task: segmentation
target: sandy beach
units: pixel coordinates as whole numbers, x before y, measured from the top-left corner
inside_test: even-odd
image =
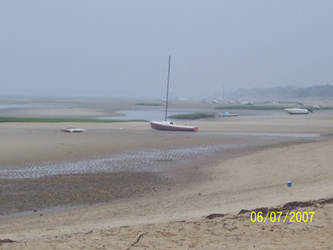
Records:
[[[1,179],[0,239],[10,239],[17,242],[0,244],[0,249],[127,249],[141,232],[143,237],[132,249],[278,249],[331,249],[329,238],[332,233],[332,204],[314,205],[305,209],[317,211],[314,222],[278,225],[273,223],[265,225],[250,222],[248,215],[236,216],[241,209],[254,209],[260,207],[277,207],[291,201],[303,201],[333,198],[332,146],[333,118],[325,112],[304,116],[288,116],[238,117],[226,120],[194,122],[200,126],[199,133],[171,133],[151,130],[147,122],[102,124],[98,123],[78,123],[74,124],[50,123],[0,123],[1,138],[0,147],[1,171],[22,171],[37,166],[67,162],[88,161],[123,154],[132,155],[139,151],[145,153],[142,159],[150,166],[156,166],[157,171],[118,171],[48,176],[39,178]],[[59,130],[69,125],[85,128],[87,132],[80,134],[65,134]],[[228,214],[226,217],[209,220],[203,218],[212,213]],[[318,137],[289,136],[294,133],[322,135]],[[194,151],[205,147],[214,145],[214,150]],[[157,154],[148,161],[145,157],[147,152]],[[195,156],[183,149],[193,148]],[[287,188],[287,181],[293,181],[293,187]],[[229,145],[223,149],[219,145]]]

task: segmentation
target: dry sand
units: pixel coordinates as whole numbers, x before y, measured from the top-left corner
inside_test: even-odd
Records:
[[[146,192],[142,197],[132,196],[112,202],[80,207],[54,210],[43,210],[36,213],[10,217],[1,217],[0,222],[0,239],[9,238],[20,242],[2,244],[1,248],[10,249],[125,249],[132,243],[139,232],[143,232],[144,236],[133,249],[186,249],[190,248],[205,249],[252,249],[281,249],[285,248],[302,249],[331,249],[330,237],[332,233],[332,205],[309,208],[318,211],[315,222],[306,224],[263,225],[250,223],[248,216],[221,218],[207,221],[200,218],[212,213],[236,214],[242,209],[281,205],[289,201],[300,201],[333,197],[333,169],[331,169],[333,140],[330,136],[325,136],[321,140],[310,143],[281,145],[252,151],[247,151],[227,157],[215,158],[211,161],[198,161],[190,163],[179,170],[179,175],[187,175],[186,185],[168,185],[160,190]],[[333,130],[333,121],[328,114],[315,114],[310,116],[241,117],[220,122],[199,122],[201,131],[214,136],[166,135],[157,131],[151,132],[146,123],[88,124],[74,124],[88,129],[88,133],[77,135],[70,135],[59,133],[59,127],[63,124],[1,124],[1,137],[5,139],[0,143],[2,168],[20,166],[27,160],[32,162],[85,159],[102,155],[140,148],[169,148],[175,145],[180,146],[198,145],[217,142],[222,139],[213,135],[217,132],[233,131],[244,132],[297,132],[331,134]],[[288,179],[295,183],[291,189],[286,186]],[[243,139],[228,138],[241,143]],[[205,179],[196,179],[197,175]],[[127,132],[132,136],[126,136]]]
[[[249,214],[233,216],[231,215],[226,215],[222,218],[206,219],[142,225],[138,226],[126,226],[109,229],[95,231],[91,230],[83,234],[66,235],[56,238],[52,238],[35,241],[2,244],[1,249],[238,249],[319,249],[333,249],[332,239],[333,231],[333,204],[330,205],[317,205],[305,208],[289,211],[315,212],[313,222],[289,223],[283,223],[284,216],[281,217],[281,222],[254,223],[250,221]]]

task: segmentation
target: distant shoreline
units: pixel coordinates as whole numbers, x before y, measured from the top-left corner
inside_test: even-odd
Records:
[[[25,123],[23,122],[36,123],[59,123],[74,122],[95,123],[104,123],[125,122],[143,122],[146,120],[122,120],[92,119],[71,118],[55,118],[27,117],[0,117],[0,123],[11,122],[20,122]]]

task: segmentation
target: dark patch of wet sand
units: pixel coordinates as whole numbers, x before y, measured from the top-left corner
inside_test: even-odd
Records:
[[[196,158],[173,162],[171,167],[166,168],[161,172],[150,172],[146,171],[136,172],[124,171],[120,172],[60,175],[37,178],[9,179],[0,179],[0,216],[5,216],[16,213],[34,211],[44,209],[59,207],[68,207],[82,205],[89,205],[107,202],[113,202],[121,199],[141,197],[155,193],[159,195],[162,190],[174,191],[197,186],[201,183],[212,179],[209,173],[221,159],[225,160],[253,153],[267,148],[267,145],[262,145],[243,148],[238,150],[230,149],[223,152],[212,153]],[[281,147],[301,143],[307,143],[311,141],[297,141],[279,142],[274,140],[276,144],[270,144],[269,148]]]
[[[109,202],[120,199],[143,196],[144,194],[157,192],[163,188],[172,184],[172,180],[157,173],[143,172],[138,173],[130,172],[119,172],[115,173],[106,173],[90,174],[70,175],[52,176],[35,179],[26,179],[0,180],[0,215],[6,215],[26,211],[37,211],[41,209],[59,206],[88,205],[103,202]]]

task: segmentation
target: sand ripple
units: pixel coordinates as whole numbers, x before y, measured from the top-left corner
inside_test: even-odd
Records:
[[[82,161],[72,162],[49,163],[43,165],[25,166],[21,169],[8,169],[0,170],[0,179],[36,178],[47,176],[91,173],[129,171],[148,171],[155,172],[159,171],[163,168],[171,165],[175,161],[194,159],[202,155],[206,155],[211,153],[222,152],[228,149],[232,149],[249,147],[252,143],[244,143],[241,145],[237,144],[233,145],[227,144],[207,145],[189,148],[182,148],[165,150],[143,151],[133,153],[113,155],[109,157]]]

